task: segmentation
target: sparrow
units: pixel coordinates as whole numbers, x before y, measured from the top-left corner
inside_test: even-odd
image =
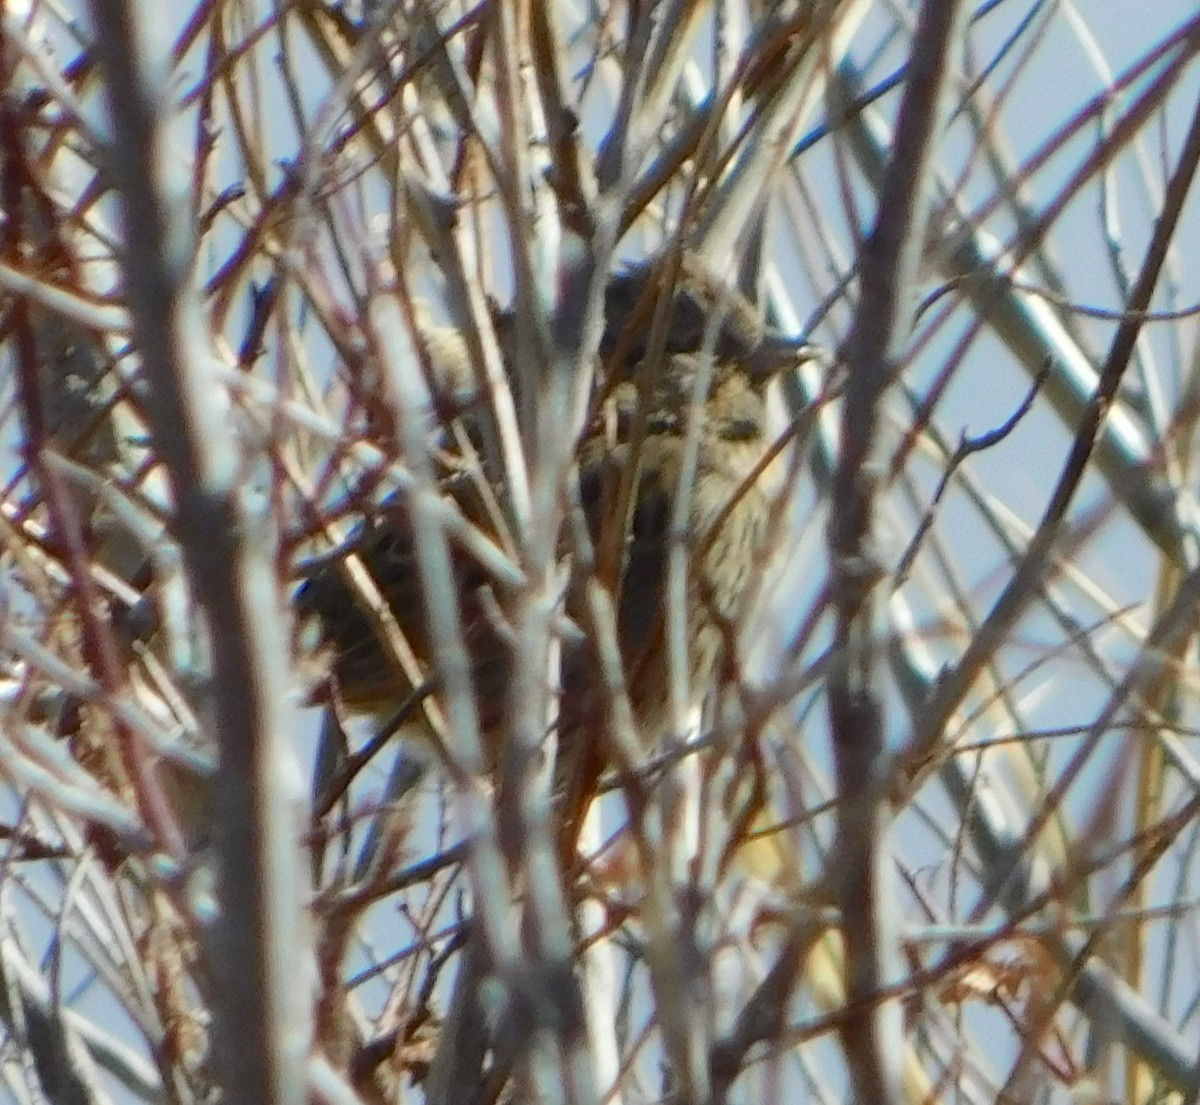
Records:
[[[667,618],[686,617],[689,697],[702,701],[728,660],[748,593],[764,569],[765,548],[778,490],[765,475],[770,444],[766,390],[777,374],[817,355],[811,346],[768,329],[751,303],[685,253],[672,286],[666,286],[667,264],[653,261],[631,266],[611,278],[605,290],[605,314],[594,408],[577,448],[577,497],[600,580],[612,595],[624,680],[639,732],[647,746],[661,738],[669,721]],[[320,652],[328,658],[327,688],[333,700],[354,711],[383,715],[438,689],[438,664],[427,624],[426,597],[416,563],[407,493],[395,492],[364,520],[348,543],[311,573],[294,598],[299,620],[317,622]],[[453,578],[482,732],[494,758],[510,704],[508,691],[514,663],[509,617],[516,596],[465,548],[451,544]],[[559,731],[559,754],[577,738],[593,742],[605,705],[599,657],[587,638],[564,645]],[[440,484],[470,522],[489,535],[497,531],[501,490],[490,486],[480,467],[453,449],[448,434],[440,460]],[[421,670],[422,680],[405,673],[383,641],[379,620],[343,565],[353,553],[366,568]],[[677,501],[682,492],[688,561],[685,611],[670,611],[665,598]],[[583,588],[568,587],[566,613],[582,625],[589,619],[577,616]],[[690,442],[696,452],[692,477],[682,480]]]

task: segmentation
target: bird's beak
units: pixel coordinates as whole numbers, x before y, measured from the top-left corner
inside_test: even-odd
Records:
[[[754,380],[767,382],[780,372],[795,368],[805,363],[823,358],[826,354],[820,347],[800,339],[791,338],[769,332],[749,356],[747,367]]]

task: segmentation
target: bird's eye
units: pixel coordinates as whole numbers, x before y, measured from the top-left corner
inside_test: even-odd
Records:
[[[749,441],[757,439],[761,435],[762,429],[760,422],[756,419],[748,417],[739,417],[725,421],[719,425],[719,434],[723,439],[731,441]]]
[[[399,532],[389,531],[380,545],[378,552],[378,558],[381,562],[391,565],[398,565],[407,563],[412,557],[411,543],[403,538]]]

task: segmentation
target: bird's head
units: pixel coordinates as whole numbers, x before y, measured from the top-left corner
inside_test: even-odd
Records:
[[[821,355],[814,346],[766,327],[757,308],[742,294],[724,284],[690,254],[685,254],[669,287],[662,261],[632,266],[613,278],[605,291],[606,323],[600,346],[610,396],[618,413],[618,427],[631,428],[640,410],[644,414],[646,433],[671,436],[686,433],[691,409],[701,403],[701,435],[710,441],[751,442],[761,439],[767,430],[766,394],[769,384],[781,374]]]

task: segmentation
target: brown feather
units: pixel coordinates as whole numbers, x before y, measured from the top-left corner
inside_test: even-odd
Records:
[[[771,500],[761,482],[746,483],[766,448],[764,387],[783,363],[797,364],[809,349],[764,331],[753,306],[688,260],[670,305],[663,362],[655,367],[644,363],[657,290],[655,265],[635,268],[612,279],[606,293],[606,325],[600,351],[611,374],[606,397],[578,450],[580,501],[606,582],[615,590],[619,641],[630,700],[646,740],[657,739],[666,723],[667,687],[664,604],[673,517],[697,372],[711,373],[697,427],[699,451],[686,514],[688,546],[703,551],[690,569],[686,601],[691,695],[697,699],[708,691],[749,583],[758,571]],[[338,563],[325,564],[296,594],[297,614],[319,619],[323,646],[332,656],[331,680],[342,702],[361,710],[389,709],[410,696],[413,688],[380,645],[373,621]],[[471,555],[455,546],[452,558],[459,607],[484,733],[502,731],[512,664],[511,645],[502,620],[512,598]],[[437,678],[405,496],[394,495],[366,522],[347,551],[357,553],[371,573],[413,652]],[[586,643],[564,659],[563,743],[571,740],[570,730],[604,712],[597,698],[596,662]],[[476,480],[460,474],[446,480],[446,488],[469,519],[487,531],[490,512]],[[622,513],[616,500],[622,474],[633,465],[631,507]],[[713,310],[725,312],[713,335],[712,364],[700,356]]]

